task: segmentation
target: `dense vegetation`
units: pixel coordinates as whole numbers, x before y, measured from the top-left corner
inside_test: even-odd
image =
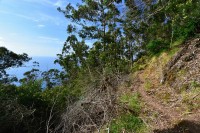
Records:
[[[172,49],[185,40],[200,33],[200,0],[128,0],[124,1],[118,0],[84,0],[75,7],[68,3],[65,9],[58,8],[58,10],[65,15],[66,19],[70,19],[72,23],[67,26],[67,30],[68,36],[62,50],[62,53],[58,54],[58,59],[54,62],[62,65],[63,71],[61,72],[55,69],[44,72],[40,72],[37,68],[25,73],[24,78],[19,80],[21,86],[16,86],[11,83],[17,81],[16,77],[10,77],[6,72],[7,69],[14,67],[20,67],[26,62],[30,60],[27,54],[18,55],[10,51],[3,47],[0,48],[0,132],[10,132],[23,133],[27,132],[31,133],[36,132],[60,132],[64,129],[61,121],[63,121],[62,114],[74,105],[86,97],[91,88],[97,88],[103,92],[109,85],[116,89],[119,83],[115,83],[116,79],[120,79],[125,75],[131,72],[139,70],[137,63],[144,56],[154,56],[164,51]],[[127,128],[130,132],[141,131],[139,128],[144,128],[142,121],[136,116],[139,109],[136,97],[133,104],[135,115],[122,115],[120,119],[114,120],[111,125],[111,132],[119,132],[120,128]],[[65,131],[75,132],[81,129],[77,126],[73,126],[72,128]],[[96,125],[100,124],[105,125],[107,121],[104,122],[96,120]],[[77,120],[80,125],[83,122]],[[94,127],[90,130],[97,130]],[[115,126],[117,122],[119,126]]]

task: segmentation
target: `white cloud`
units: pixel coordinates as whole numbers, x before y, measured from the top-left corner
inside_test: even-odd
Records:
[[[60,53],[62,48],[62,44],[58,44],[60,40],[56,38],[46,37],[41,36],[40,38],[33,40],[30,41],[29,37],[27,40],[26,40],[18,42],[14,40],[10,40],[6,42],[5,42],[1,45],[0,43],[0,46],[3,46],[14,52],[18,54],[26,53],[30,56],[48,56],[55,57],[56,55],[56,54]],[[28,44],[30,45],[27,45]]]
[[[38,24],[37,27],[40,28],[44,28],[46,26],[42,24]]]
[[[16,17],[32,21],[39,24],[42,23],[51,23],[57,26],[60,26],[65,24],[66,23],[63,18],[64,18],[64,15],[56,10],[56,7],[64,7],[66,6],[68,2],[65,0],[23,0],[24,2],[28,2],[28,4],[35,4],[39,6],[40,5],[42,5],[42,8],[45,5],[49,5],[52,11],[53,12],[49,12],[41,10],[36,10],[34,6],[33,10],[34,9],[32,12],[23,12],[19,10],[18,10],[15,12],[14,12],[11,10],[6,10],[0,9],[0,13],[6,14],[10,16],[11,15],[16,16]],[[38,26],[39,28],[44,27],[42,26]],[[44,8],[46,8],[45,6]]]
[[[22,0],[26,2],[27,2],[40,4],[45,5],[54,5],[54,3],[52,1],[48,0]]]
[[[37,23],[42,22],[50,22],[54,24],[54,25],[61,26],[59,25],[66,23],[59,17],[53,16],[45,13],[39,12],[37,12],[33,15],[26,14],[20,13],[15,13],[7,11],[0,10],[0,13],[11,15],[16,16],[20,18],[32,21]],[[36,25],[41,28],[45,26],[45,25],[40,24]]]
[[[51,0],[24,0],[25,2],[36,3],[41,5],[50,6],[60,7],[67,6],[65,4],[67,3],[66,0],[58,0],[55,2],[54,2]]]
[[[57,38],[45,36],[39,36],[38,38],[43,42],[49,43],[47,42],[49,42],[57,44],[63,44],[64,42]]]
[[[57,7],[58,7],[62,6],[63,2],[60,0],[59,0],[55,3],[53,4]]]
[[[67,5],[67,1],[65,0],[56,0],[58,1],[54,3],[54,6],[63,8]]]
[[[58,26],[59,26],[65,22],[61,19],[61,18],[47,14],[40,12],[36,15],[38,16],[38,20],[41,22],[50,22]]]
[[[55,1],[51,0],[23,0],[23,1],[31,3],[34,3],[46,6],[59,7],[63,8],[69,3],[70,3],[74,6],[75,6],[77,2],[81,2],[81,0],[53,0]]]
[[[41,39],[52,41],[56,41],[60,39],[51,37],[44,36],[39,36],[40,40]]]
[[[31,16],[18,13],[16,13],[8,11],[0,10],[0,13],[11,15],[12,15],[25,19],[30,20],[35,22],[39,22],[37,21],[39,20],[34,17],[31,17]]]
[[[29,20],[36,22],[40,21],[39,20],[33,17],[31,17],[27,15],[22,14],[18,14],[14,13],[13,15],[23,18]]]

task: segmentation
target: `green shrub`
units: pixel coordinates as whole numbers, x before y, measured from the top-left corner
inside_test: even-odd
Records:
[[[126,114],[122,115],[118,118],[112,121],[110,127],[110,129],[111,133],[122,133],[122,131],[133,133],[133,132],[136,133],[140,133],[145,131],[147,129],[145,129],[146,127],[142,120],[139,118],[130,114]]]
[[[149,57],[147,56],[143,56],[141,57],[135,62],[134,63],[132,68],[131,69],[132,72],[135,72],[140,70],[144,70],[146,68],[147,64],[148,60],[149,62]]]
[[[150,91],[152,89],[153,85],[150,80],[146,80],[144,84],[144,87],[146,91]]]
[[[127,104],[126,105],[137,113],[139,113],[140,109],[141,109],[141,105],[139,101],[139,95],[137,94],[132,94],[134,95],[128,94],[124,95],[123,94],[120,98],[120,102],[123,104]]]
[[[153,40],[149,42],[146,46],[147,51],[152,54],[155,55],[153,54],[157,54],[169,48],[170,47],[169,44],[168,44],[161,40]]]
[[[183,23],[182,25],[178,24],[174,26],[174,33],[173,37],[174,35],[174,40],[178,40],[182,38],[184,40],[191,36],[193,36],[195,31],[196,25],[197,25],[195,21],[193,20],[188,20],[188,23],[187,21],[185,22],[181,22]]]

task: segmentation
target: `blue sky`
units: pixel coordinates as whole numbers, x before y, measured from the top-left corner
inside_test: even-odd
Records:
[[[75,4],[80,0],[0,0],[0,46],[4,46],[13,51],[17,53],[26,53],[32,56],[43,56],[56,57],[56,54],[61,53],[62,48],[63,44],[67,37],[66,27],[70,22],[65,18],[63,14],[57,11],[57,7],[63,8],[69,3]]]

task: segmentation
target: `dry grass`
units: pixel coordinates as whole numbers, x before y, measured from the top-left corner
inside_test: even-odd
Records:
[[[143,78],[145,79],[145,84],[144,82],[145,86],[144,84],[146,90],[149,91],[160,86],[161,85],[161,81],[163,77],[163,69],[174,54],[176,52],[171,53],[171,51],[167,53],[167,52],[162,53],[161,55],[157,57],[157,56],[152,57],[152,58],[148,63],[147,67],[145,68],[143,72],[142,77]]]
[[[182,119],[187,119],[189,114],[196,116],[200,110],[200,88],[199,81],[200,83],[199,72],[200,51],[198,47],[195,46],[200,43],[200,39],[191,39],[184,45],[188,45],[179,51],[179,48],[173,48],[171,51],[162,53],[158,56],[153,57],[147,62],[146,67],[139,72],[137,72],[137,78],[142,80],[138,83],[141,85],[136,86],[134,91],[140,88],[140,92],[142,93],[142,99],[145,104],[144,105],[142,111],[140,115],[143,119],[150,127],[155,128],[163,128],[167,126],[171,126],[176,123]],[[163,83],[162,80],[166,75],[165,80],[166,82]]]

